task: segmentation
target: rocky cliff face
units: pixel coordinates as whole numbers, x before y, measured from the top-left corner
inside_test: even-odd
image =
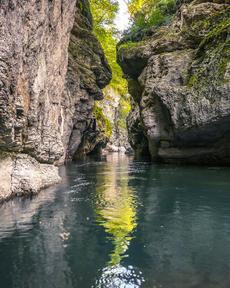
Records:
[[[79,147],[83,134],[91,123],[94,101],[102,98],[101,88],[107,84],[112,76],[99,43],[92,33],[92,24],[88,1],[84,0],[59,0],[55,1],[31,0],[22,1],[18,0],[2,0],[0,7],[0,94],[0,172],[1,178],[0,199],[27,192],[36,192],[41,188],[59,181],[58,168],[53,165],[62,165],[66,159],[71,159]]]
[[[128,141],[128,136],[126,124],[126,119],[130,110],[130,106],[128,96],[124,96],[120,95],[118,91],[117,92],[114,88],[109,86],[104,89],[105,98],[97,104],[102,108],[102,110],[105,116],[111,124],[111,134],[107,142],[108,142],[105,148],[104,152],[116,152],[129,153],[133,151]]]
[[[129,89],[135,102],[128,120],[129,132],[129,137],[133,147],[150,154],[153,160],[204,163],[213,163],[230,164],[230,7],[229,3],[222,1],[216,3],[210,2],[194,1],[180,7],[169,26],[164,26],[150,30],[147,37],[143,36],[141,41],[121,43],[118,49],[119,55],[118,60],[129,82]]]
[[[96,129],[95,118],[93,114],[93,111],[95,100],[103,100],[103,92],[100,90],[103,88],[111,81],[112,75],[110,68],[106,60],[100,44],[92,32],[92,18],[90,12],[88,1],[84,0],[82,1],[78,1],[74,25],[71,34],[69,50],[69,63],[67,77],[67,90],[70,94],[71,107],[73,108],[72,126],[70,138],[68,137],[64,137],[69,141],[67,151],[67,158],[71,159],[80,155],[90,153],[100,141],[98,139],[98,129]]]

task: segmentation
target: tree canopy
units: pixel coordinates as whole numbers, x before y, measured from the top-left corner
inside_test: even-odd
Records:
[[[118,40],[117,38],[118,32],[115,26],[114,21],[119,8],[119,4],[117,0],[90,0],[91,13],[92,11],[94,32],[102,46],[113,73],[113,77],[110,86],[116,90],[122,95],[127,94],[127,84],[125,80],[122,76],[122,72],[120,67],[117,63],[116,51],[116,47]],[[123,0],[127,3],[132,22],[131,32],[147,28],[167,22],[171,15],[174,11],[176,0]]]
[[[133,24],[131,30],[136,30],[145,28],[149,28],[153,26],[162,24],[168,20],[175,10],[176,0],[128,0],[128,7],[129,11]]]
[[[91,10],[93,17],[94,32],[96,35],[102,46],[107,59],[112,70],[113,76],[110,86],[116,90],[122,95],[127,94],[127,85],[125,80],[122,76],[122,72],[120,67],[117,63],[116,56],[117,35],[118,33],[114,23],[115,18],[118,11],[119,6],[117,1],[113,0],[90,0]]]

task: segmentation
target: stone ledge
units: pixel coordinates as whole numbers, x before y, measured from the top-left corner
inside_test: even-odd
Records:
[[[30,156],[25,154],[19,154],[15,155],[11,154],[7,155],[7,154],[0,158],[0,177],[1,181],[0,192],[0,202],[7,200],[16,196],[21,196],[31,194],[36,194],[42,189],[46,188],[50,186],[58,183],[61,181],[61,177],[59,175],[58,168],[53,165],[47,164],[41,164],[36,160]]]

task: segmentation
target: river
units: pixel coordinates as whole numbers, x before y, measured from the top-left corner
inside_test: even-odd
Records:
[[[15,199],[2,205],[0,209],[0,288],[86,288],[135,288],[139,287],[154,288],[211,288],[230,288],[230,169],[225,167],[207,167],[164,165],[155,164],[143,161],[136,161],[131,157],[112,154],[100,159],[90,159],[69,165],[61,170],[63,182],[56,186],[45,190],[33,197]]]

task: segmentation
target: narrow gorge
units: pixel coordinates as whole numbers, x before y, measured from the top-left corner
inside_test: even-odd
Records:
[[[230,254],[230,57],[230,0],[0,0],[0,288],[230,288],[229,264]]]
[[[111,86],[101,91],[112,80],[112,72],[104,54],[102,47],[93,30],[93,19],[88,1],[24,1],[6,1],[1,1],[1,27],[0,58],[1,62],[0,137],[0,176],[2,180],[0,199],[6,199],[16,195],[35,193],[43,188],[60,181],[58,167],[73,159],[77,159],[94,151],[100,152],[105,146],[110,151],[132,151],[130,144],[137,155],[149,156],[153,161],[199,163],[229,164],[230,138],[229,118],[230,112],[230,92],[229,5],[226,1],[212,2],[195,1],[177,4],[177,8],[169,25],[155,26],[124,34],[118,45],[118,61],[128,82],[132,108],[127,120],[129,143],[126,134],[126,119],[129,109],[130,98],[120,103],[120,96]],[[116,123],[120,123],[121,131],[121,141],[118,127]],[[94,103],[105,98],[102,102]],[[123,109],[120,113],[119,107]]]

